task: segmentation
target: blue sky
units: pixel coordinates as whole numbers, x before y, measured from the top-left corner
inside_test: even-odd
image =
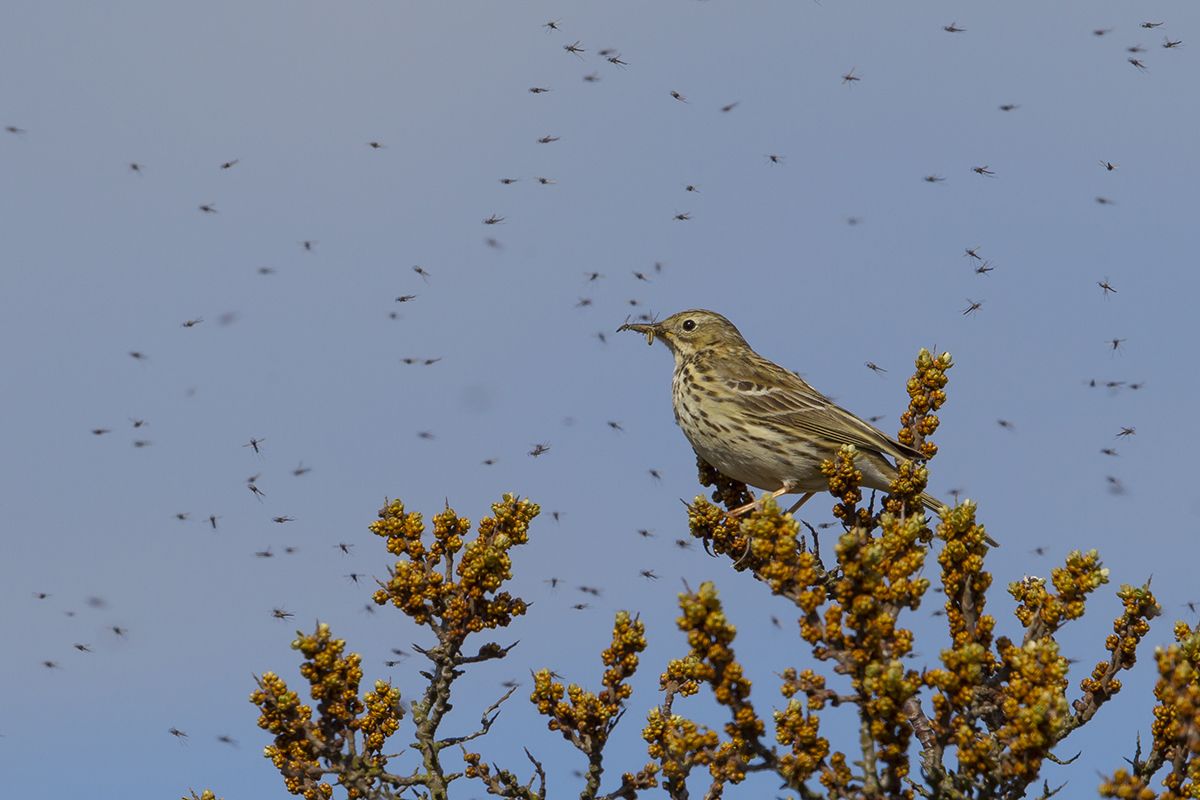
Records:
[[[1098,547],[1113,579],[1061,638],[1077,683],[1103,655],[1120,583],[1152,582],[1165,608],[1123,693],[1059,753],[1084,756],[1045,775],[1088,794],[1150,728],[1151,651],[1196,597],[1193,553],[1200,493],[1181,469],[1200,445],[1196,422],[1198,108],[1195,4],[688,2],[646,3],[6,3],[0,11],[0,127],[0,199],[0,486],[0,600],[8,645],[0,656],[0,758],[13,794],[170,797],[208,786],[224,797],[287,797],[246,697],[263,670],[299,680],[290,639],[320,619],[365,658],[367,682],[392,676],[409,699],[421,687],[415,660],[387,669],[390,649],[429,639],[394,611],[365,612],[370,590],[344,575],[384,576],[389,559],[365,529],[388,496],[432,517],[447,502],[475,521],[506,491],[527,495],[545,509],[515,560],[515,590],[535,605],[498,640],[522,644],[463,686],[449,728],[468,731],[510,678],[524,681],[482,749],[487,759],[524,770],[523,744],[551,766],[551,795],[574,793],[584,762],[539,720],[526,698],[529,670],[546,666],[595,689],[615,610],[640,611],[651,643],[609,758],[614,776],[646,762],[639,730],[667,660],[687,651],[673,623],[681,581],[718,583],[762,711],[782,704],[775,672],[812,663],[787,606],[701,551],[675,548],[687,525],[679,500],[698,494],[691,449],[672,421],[667,350],[614,331],[628,315],[708,307],[731,318],[759,353],[797,372],[847,408],[894,431],[917,349],[934,346],[955,356],[930,489],[976,499],[989,533],[1004,545],[990,558],[1000,633],[1018,631],[1004,585],[1027,574],[1046,576],[1070,549]],[[934,595],[909,622],[930,666],[941,643]],[[699,699],[684,711],[717,728],[725,719]],[[843,750],[847,723],[828,710],[822,722]],[[818,498],[803,510],[813,524],[833,519]],[[751,782],[728,797],[761,796],[776,784]],[[612,47],[625,67],[596,55]]]

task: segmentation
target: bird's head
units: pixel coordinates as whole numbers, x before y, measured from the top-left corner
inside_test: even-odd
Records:
[[[714,312],[696,309],[678,313],[658,322],[647,324],[625,324],[617,331],[632,330],[646,335],[649,345],[658,337],[677,357],[686,357],[703,350],[733,350],[750,349],[737,328],[724,317]]]

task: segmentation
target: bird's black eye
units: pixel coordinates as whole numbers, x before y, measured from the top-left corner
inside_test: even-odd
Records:
[[[693,331],[696,327],[696,323],[693,319],[688,319],[683,322],[681,327],[685,331],[689,332]]]

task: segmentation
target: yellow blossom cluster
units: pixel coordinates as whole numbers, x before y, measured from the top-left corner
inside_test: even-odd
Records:
[[[1028,630],[1027,639],[1053,635],[1064,622],[1081,617],[1084,613],[1086,596],[1108,581],[1108,569],[1101,567],[1097,551],[1092,550],[1085,554],[1075,550],[1068,555],[1065,566],[1052,569],[1052,582],[1057,594],[1047,591],[1045,578],[1030,578],[1009,584],[1008,591],[1020,603],[1014,613]]]
[[[1009,585],[1009,592],[1019,603],[1015,613],[1027,630],[1020,646],[1001,636],[996,643],[1000,663],[998,670],[1000,678],[999,696],[995,700],[1003,714],[1003,723],[995,732],[996,742],[1004,749],[999,760],[1000,772],[1004,779],[1024,784],[1036,778],[1048,753],[1075,726],[1066,697],[1068,662],[1061,654],[1053,636],[1065,622],[1083,616],[1086,596],[1107,581],[1108,570],[1102,567],[1095,550],[1086,554],[1076,551],[1068,555],[1065,566],[1052,570],[1052,581],[1057,593],[1047,591],[1045,579],[1031,577]],[[987,767],[991,767],[995,759],[988,758]]]
[[[740,569],[743,562],[751,565],[756,577],[770,587],[773,594],[792,598],[811,590],[818,605],[823,597],[827,575],[814,553],[808,550],[798,531],[799,526],[794,518],[781,512],[774,499],[767,496],[761,506],[742,520],[740,530],[750,543],[749,552],[734,567]]]
[[[928,440],[941,424],[935,413],[946,401],[945,387],[948,381],[945,372],[954,365],[948,352],[935,357],[922,348],[916,360],[916,371],[906,384],[910,399],[909,409],[901,416],[901,428],[897,435],[899,441],[917,449],[926,462],[937,454],[939,448]],[[883,502],[883,509],[897,515],[921,516],[925,511],[921,497],[926,488],[930,472],[924,464],[904,459],[897,459],[897,476],[890,483],[890,492]],[[927,543],[932,540],[931,533],[927,531],[921,535],[921,541]]]
[[[929,586],[929,580],[920,576],[927,550],[918,540],[925,523],[918,517],[901,518],[885,513],[879,518],[880,534],[877,539],[865,528],[857,527],[843,533],[835,547],[842,574],[831,584],[833,602],[826,614],[826,630],[823,637],[825,646],[847,651],[855,664],[903,657],[912,650],[912,632],[896,626],[896,616],[904,609],[916,610]],[[851,637],[845,634],[847,627],[852,633]]]
[[[701,456],[697,455],[697,463],[699,482],[702,486],[715,488],[712,494],[712,502],[721,503],[730,509],[740,507],[753,502],[754,498],[745,484],[727,477],[705,461]]]
[[[381,753],[385,740],[397,731],[402,714],[399,690],[384,681],[376,681],[374,689],[360,700],[358,694],[362,673],[360,656],[353,653],[344,656],[345,640],[331,638],[329,625],[321,623],[313,635],[300,634],[291,645],[308,659],[301,665],[300,672],[310,684],[310,695],[317,703],[318,719],[313,721],[311,707],[300,703],[298,697],[277,674],[268,672],[258,679],[259,688],[251,696],[251,702],[260,708],[259,726],[275,734],[275,742],[263,751],[284,777],[288,791],[315,800],[332,796],[332,785],[319,780],[323,774],[336,773],[351,799],[367,796],[360,775],[382,772],[388,760]],[[362,734],[361,753],[356,752],[352,742],[356,731]],[[342,751],[348,743],[354,756],[347,761]],[[322,768],[320,762],[323,758],[329,766]]]
[[[830,759],[829,769],[822,774],[820,781],[829,791],[832,797],[853,797],[854,776],[847,763],[845,753],[835,752]]]
[[[755,577],[769,585],[773,594],[785,597],[796,603],[806,614],[800,620],[802,636],[808,641],[815,643],[821,639],[824,629],[816,610],[826,601],[828,576],[816,554],[808,549],[798,535],[799,525],[791,515],[782,514],[774,498],[766,495],[758,507],[738,520],[732,519],[724,512],[698,495],[688,508],[689,524],[693,536],[711,542],[714,553],[729,556],[735,560],[733,566],[738,571],[752,571]],[[696,685],[681,680],[680,691],[685,695],[694,693]]]
[[[622,712],[623,701],[631,695],[631,688],[625,681],[633,675],[638,665],[638,654],[646,648],[643,623],[622,610],[616,614],[612,645],[602,653],[603,662],[607,668],[603,678],[604,689],[597,695],[573,684],[566,688],[554,679],[550,670],[543,669],[534,674],[535,686],[530,698],[540,713],[549,718],[548,728],[560,733],[586,752],[599,751]]]
[[[287,790],[293,794],[301,794],[308,800],[332,797],[332,786],[319,780],[323,771],[318,761],[319,755],[318,745],[308,739],[310,733],[319,740],[320,733],[313,730],[311,707],[300,703],[296,693],[289,690],[285,682],[276,673],[268,672],[257,679],[260,688],[251,695],[251,701],[261,709],[258,725],[275,735],[274,744],[264,748],[264,756],[270,759],[283,776]]]
[[[916,462],[900,459],[897,464],[897,476],[889,484],[889,494],[885,499],[882,506],[884,510],[897,515],[907,515],[922,516],[925,510],[921,497],[926,488],[930,474],[927,467]],[[921,540],[927,543],[931,540],[931,533],[926,531]],[[933,447],[933,443],[927,443],[928,447]]]
[[[1200,626],[1194,628],[1179,620],[1174,627],[1175,645],[1156,648],[1155,655],[1159,677],[1154,692],[1157,702],[1153,711],[1155,720],[1152,725],[1153,744],[1148,757],[1142,760],[1140,746],[1132,761],[1132,771],[1122,768],[1102,780],[1098,790],[1101,797],[1125,800],[1175,800],[1200,797]],[[1150,788],[1151,779],[1164,765],[1171,768],[1161,783],[1165,790],[1160,795]],[[1130,594],[1126,599],[1127,607],[1139,601]]]
[[[998,750],[991,736],[979,728],[975,706],[979,697],[986,693],[997,668],[997,658],[992,646],[995,618],[984,613],[986,593],[992,582],[991,574],[983,570],[983,558],[987,550],[985,529],[975,521],[976,505],[968,501],[945,512],[935,532],[944,543],[938,558],[946,601],[944,608],[952,644],[939,654],[944,668],[927,671],[924,677],[925,684],[940,690],[931,698],[934,711],[931,723],[938,741],[956,746],[960,773],[976,778],[990,774],[997,766]]]
[[[712,684],[716,701],[722,705],[751,708],[748,699],[751,689],[749,681],[742,676],[742,668],[735,658],[731,646],[736,634],[736,628],[727,622],[713,582],[704,582],[696,593],[686,592],[679,595],[682,614],[677,620],[678,628],[686,633],[691,650],[687,663],[693,665],[691,679]],[[761,722],[742,732],[751,736],[762,735]]]
[[[942,568],[941,579],[946,599],[945,612],[955,650],[976,644],[990,650],[995,619],[982,613],[986,603],[986,593],[992,583],[992,576],[983,569],[987,535],[984,527],[976,522],[976,504],[967,501],[948,511],[937,526],[936,536],[944,542],[938,561]],[[991,665],[984,659],[985,669]]]
[[[550,718],[547,725],[550,730],[560,732],[567,740],[589,743],[593,741],[603,741],[612,722],[620,713],[620,706],[605,703],[595,694],[573,684],[565,689],[561,683],[554,681],[550,670],[542,669],[534,674],[535,686],[530,698],[540,713]]]
[[[819,716],[812,712],[823,709],[828,699],[837,700],[836,693],[825,688],[825,678],[807,669],[798,675],[794,669],[788,667],[781,676],[786,680],[780,691],[790,701],[784,710],[774,712],[776,742],[792,748],[792,752],[781,757],[779,761],[779,773],[789,784],[795,786],[807,780],[822,766],[830,751],[829,740],[819,735]],[[802,703],[795,695],[801,692],[807,696],[806,702]]]
[[[449,772],[441,764],[441,751],[451,745],[487,734],[497,717],[498,709],[511,692],[484,713],[480,730],[463,737],[440,738],[439,727],[451,708],[450,687],[463,672],[462,667],[504,657],[512,647],[485,642],[474,655],[463,654],[463,643],[470,632],[505,626],[527,610],[525,602],[499,590],[512,576],[511,548],[527,542],[529,523],[540,511],[537,505],[508,494],[492,507],[493,515],[481,521],[475,538],[468,538],[471,524],[448,507],[433,519],[432,542],[424,541],[425,528],[420,514],[407,513],[401,501],[389,502],[369,529],[386,541],[387,551],[399,557],[387,583],[373,595],[377,604],[391,604],[431,630],[438,640],[434,648],[413,647],[433,663],[430,671],[420,673],[430,681],[420,700],[411,704],[416,741],[410,746],[421,755],[423,768],[404,776],[387,772],[388,761],[398,754],[384,755],[385,743],[397,733],[404,714],[399,690],[387,681],[375,681],[372,690],[359,695],[363,674],[361,657],[345,650],[345,641],[332,638],[328,624],[320,624],[312,635],[300,633],[291,645],[305,657],[299,672],[309,683],[317,714],[273,672],[264,674],[250,700],[260,708],[259,725],[275,735],[275,742],[263,752],[281,772],[288,790],[312,800],[329,800],[335,784],[345,790],[349,799],[394,795],[393,790],[421,786],[433,797],[445,797],[448,784],[462,775]],[[613,669],[636,667],[636,657],[615,651]],[[614,684],[614,692],[626,698],[629,690]]]
[[[1155,696],[1158,702],[1154,710],[1155,721],[1152,726],[1155,749],[1162,751],[1173,769],[1162,783],[1174,797],[1196,797],[1200,792],[1200,625],[1195,630],[1182,622],[1177,622],[1174,632],[1177,644],[1164,648],[1157,648],[1155,654],[1159,676],[1155,689]]]
[[[387,759],[380,754],[386,739],[397,733],[404,711],[400,704],[401,696],[399,689],[391,685],[390,681],[375,680],[374,690],[365,694],[362,699],[367,713],[357,722],[363,737],[363,748],[366,753],[373,754],[371,761],[373,765],[381,767],[386,765]]]
[[[928,550],[920,541],[927,531],[923,515],[899,516],[886,512],[873,521],[859,509],[858,524],[844,531],[835,548],[841,573],[831,584],[832,601],[825,611],[822,628],[802,624],[802,636],[813,643],[816,657],[836,659],[860,698],[860,714],[875,745],[874,757],[884,765],[879,777],[881,789],[905,797],[911,790],[901,788],[909,771],[907,751],[913,733],[904,706],[921,689],[922,677],[917,671],[905,668],[901,659],[912,651],[913,632],[897,626],[898,615],[904,610],[916,610],[930,582],[920,576]],[[840,451],[829,473],[849,478],[842,487],[844,508],[849,516],[857,488],[850,473],[855,454],[848,445]],[[871,534],[877,523],[880,536]]]
[[[927,461],[937,454],[937,446],[924,440],[935,432],[941,423],[935,413],[946,401],[947,397],[944,388],[948,382],[945,372],[954,366],[950,353],[945,352],[935,357],[927,350],[922,347],[916,360],[916,372],[908,381],[906,386],[910,399],[910,407],[901,417],[902,429],[897,437],[900,442],[920,449]]]
[[[862,499],[860,485],[863,475],[853,464],[858,453],[854,445],[844,445],[834,459],[823,461],[820,467],[822,474],[829,480],[829,492],[842,502],[835,505],[832,513],[848,527],[866,527],[870,525],[869,515],[866,509],[857,510],[857,505]]]
[[[407,513],[398,499],[379,512],[379,519],[369,527],[372,532],[386,539],[388,552],[408,558],[395,563],[389,581],[372,597],[379,606],[390,602],[423,626],[432,622],[448,630],[453,638],[461,641],[470,632],[507,626],[515,616],[523,615],[528,607],[523,600],[497,590],[512,577],[509,550],[528,541],[528,524],[541,510],[536,504],[505,494],[502,502],[492,505],[493,516],[480,521],[476,539],[464,543],[464,536],[470,529],[470,521],[459,517],[449,508],[434,518],[433,543],[427,551],[422,541],[424,527],[420,513]]]
[[[1087,722],[1101,705],[1121,690],[1123,684],[1115,677],[1120,671],[1131,669],[1136,662],[1136,648],[1150,629],[1149,620],[1161,615],[1161,609],[1148,585],[1136,588],[1126,584],[1116,594],[1124,602],[1124,613],[1113,622],[1114,633],[1107,637],[1105,647],[1111,654],[1109,662],[1099,662],[1090,676],[1081,681],[1080,686],[1085,695],[1074,703],[1077,725]]]
[[[792,516],[781,513],[777,501],[767,493],[760,501],[759,505],[740,517],[734,517],[698,494],[687,508],[690,534],[717,555],[727,555],[733,559],[733,568],[739,572],[748,571],[771,586],[773,593],[794,599],[796,593],[824,583],[825,573],[818,560],[807,549],[802,538],[798,536],[799,525]],[[747,504],[753,500],[745,484],[727,478],[698,456],[697,463],[701,485],[716,485],[719,489],[713,493],[713,501],[722,503],[729,509]],[[823,598],[823,591],[818,589],[817,594]]]
[[[1120,768],[1110,777],[1103,779],[1098,789],[1101,798],[1119,798],[1119,800],[1159,800],[1159,795],[1148,787],[1146,778],[1132,774],[1124,768]]]
[[[603,749],[610,735],[624,712],[624,701],[631,696],[631,688],[626,682],[635,672],[639,663],[638,655],[647,647],[643,622],[621,610],[616,615],[611,646],[602,653],[602,660],[607,668],[602,679],[605,688],[597,695],[571,683],[566,690],[549,669],[543,669],[534,674],[535,686],[530,698],[541,714],[548,717],[548,729],[560,733],[588,758],[587,788],[583,795],[593,798],[599,790],[603,769]],[[637,773],[623,773],[621,790],[607,796],[633,799],[637,797],[637,791],[657,786],[657,765],[651,763]],[[501,787],[477,759],[469,769],[488,784],[492,793]],[[505,794],[506,797],[524,797],[520,794]]]
[[[643,651],[647,645],[643,623],[638,618],[631,618],[628,612],[622,611],[616,613],[612,645],[602,652],[602,662],[608,668],[604,674],[602,682],[606,688],[600,695],[601,701],[607,704],[619,704],[630,697],[632,689],[625,681],[635,673],[639,664],[639,658],[637,654]]]
[[[300,635],[290,646],[309,659],[300,666],[301,675],[309,681],[312,699],[318,701],[318,710],[327,730],[336,734],[354,726],[355,719],[365,709],[358,695],[358,687],[362,677],[361,656],[354,653],[344,656],[345,640],[331,638],[329,624],[319,623],[315,635]]]
[[[701,495],[696,495],[692,504],[687,506],[690,532],[693,538],[700,539],[704,544],[705,548],[718,555],[731,555],[736,559],[739,555],[747,553],[749,545],[747,538],[741,534],[739,520],[732,517],[720,508],[710,503]],[[735,568],[744,570],[753,568],[752,562],[738,564]]]
[[[1002,776],[1022,783],[1032,781],[1040,771],[1043,760],[1069,726],[1069,705],[1065,695],[1068,666],[1067,661],[1059,652],[1058,644],[1050,637],[1028,641],[1021,647],[1014,645],[1004,636],[997,643],[1004,679],[999,704],[1005,722],[996,733],[996,739],[1004,749],[1000,761]]]
[[[760,743],[765,727],[749,700],[751,685],[730,647],[737,631],[726,619],[714,585],[706,581],[696,593],[686,592],[679,595],[682,616],[677,619],[678,628],[686,633],[691,651],[686,659],[671,662],[671,668],[659,678],[663,686],[695,686],[701,683],[709,685],[717,702],[729,708],[732,718],[724,729],[730,740],[718,744],[712,732],[700,730],[686,720],[664,719],[664,713],[652,714],[642,736],[651,744],[651,755],[660,759],[664,773],[669,776],[685,772],[690,763],[707,763],[710,773],[717,783],[738,783],[745,779],[747,765],[762,747]],[[681,755],[688,762],[679,762]]]
[[[491,766],[482,761],[482,754],[470,752],[464,749],[463,757],[465,764],[464,775],[468,778],[474,778],[483,780],[488,782],[496,779],[498,777],[493,775]]]
[[[649,712],[641,735],[648,744],[648,754],[659,763],[665,782],[664,786],[669,795],[678,796],[678,789],[682,787],[693,766],[710,764],[713,753],[720,747],[720,738],[717,732],[704,727],[681,715],[665,713],[662,707],[653,707]]]

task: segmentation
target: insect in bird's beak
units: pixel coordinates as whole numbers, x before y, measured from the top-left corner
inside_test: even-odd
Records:
[[[644,333],[647,338],[648,345],[652,345],[656,334],[657,325],[635,324],[630,324],[628,321],[615,331],[620,332],[627,330],[632,330],[639,333]]]

